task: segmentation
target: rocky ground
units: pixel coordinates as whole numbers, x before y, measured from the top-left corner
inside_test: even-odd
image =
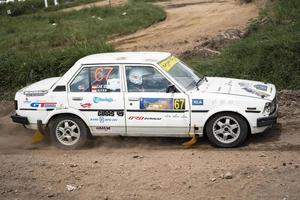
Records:
[[[82,150],[70,151],[61,150],[43,143],[34,145],[30,144],[32,132],[10,122],[9,116],[12,106],[10,102],[3,102],[0,110],[1,114],[0,123],[0,199],[273,199],[300,199],[300,193],[300,159],[299,155],[300,145],[300,91],[282,91],[280,97],[280,117],[278,126],[262,134],[253,135],[243,147],[232,149],[220,149],[211,147],[206,138],[201,138],[197,144],[190,149],[184,149],[181,145],[186,139],[170,138],[99,138],[91,145]]]

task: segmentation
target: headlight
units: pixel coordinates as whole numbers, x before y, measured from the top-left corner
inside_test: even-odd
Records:
[[[273,102],[267,102],[265,105],[263,113],[265,115],[270,115],[274,113],[276,109],[276,103],[277,105],[276,98],[275,98],[271,101]]]
[[[265,105],[263,113],[265,115],[270,115],[271,111],[271,103],[269,102],[268,101]]]

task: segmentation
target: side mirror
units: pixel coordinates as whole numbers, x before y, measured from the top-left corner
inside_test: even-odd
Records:
[[[176,89],[175,85],[169,85],[166,90],[166,93],[174,93],[178,92],[177,87]]]

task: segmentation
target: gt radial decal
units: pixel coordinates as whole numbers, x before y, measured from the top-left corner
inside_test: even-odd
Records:
[[[140,101],[140,109],[145,110],[172,110],[173,108],[173,99],[171,98],[141,98]]]
[[[159,63],[159,64],[164,70],[168,72],[169,71],[173,68],[175,64],[179,62],[179,61],[176,57],[172,56],[171,57]]]
[[[192,105],[203,105],[203,99],[192,99]]]
[[[29,105],[32,107],[37,108],[55,108],[57,103],[55,102],[44,102],[40,101],[42,102],[33,102]]]

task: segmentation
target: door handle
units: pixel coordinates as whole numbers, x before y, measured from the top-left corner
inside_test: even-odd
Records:
[[[129,97],[128,100],[131,101],[139,101],[141,99],[138,97]]]
[[[77,101],[82,101],[83,99],[83,97],[72,97],[72,100]]]

